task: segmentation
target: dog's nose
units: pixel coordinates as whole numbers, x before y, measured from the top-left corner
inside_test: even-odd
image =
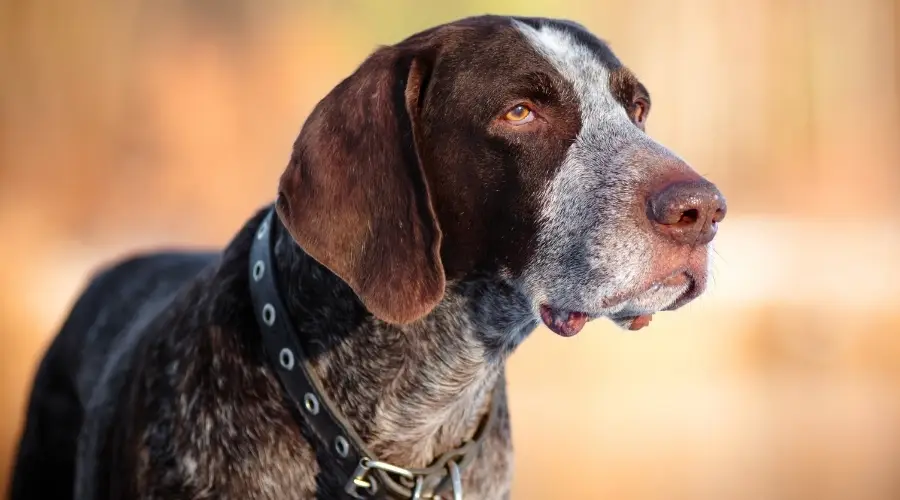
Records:
[[[659,232],[680,244],[702,245],[710,242],[716,234],[718,222],[722,221],[727,211],[725,199],[715,185],[703,179],[675,182],[650,197],[649,212],[651,221]]]

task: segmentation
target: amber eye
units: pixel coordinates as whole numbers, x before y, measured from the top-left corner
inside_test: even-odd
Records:
[[[531,109],[524,105],[520,104],[512,108],[505,114],[504,119],[513,124],[518,125],[530,122],[534,119],[534,115]]]

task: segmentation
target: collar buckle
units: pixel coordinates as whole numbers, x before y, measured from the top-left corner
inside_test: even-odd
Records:
[[[388,476],[395,476],[399,479],[415,483],[408,500],[444,500],[441,496],[432,492],[425,492],[425,483],[427,478],[425,474],[418,473],[384,462],[372,460],[364,456],[360,461],[350,480],[345,487],[345,491],[354,498],[361,499],[365,498],[360,492],[360,488],[370,495],[375,495],[379,487],[377,481],[370,472],[377,471]],[[448,460],[446,465],[450,480],[452,500],[462,500],[462,485],[459,465],[454,460]]]

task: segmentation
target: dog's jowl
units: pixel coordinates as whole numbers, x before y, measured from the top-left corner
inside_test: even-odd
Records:
[[[630,330],[646,326],[655,312],[677,309],[704,292],[712,242],[727,207],[717,188],[644,131],[652,107],[649,91],[602,41],[572,21],[482,16],[435,27],[376,51],[320,101],[303,126],[281,179],[272,179],[273,202],[251,217],[220,253],[150,253],[114,263],[91,279],[44,358],[35,379],[11,488],[14,499],[349,498],[508,498],[513,471],[503,366],[516,347],[541,324],[562,337],[577,335],[587,321],[604,317]]]

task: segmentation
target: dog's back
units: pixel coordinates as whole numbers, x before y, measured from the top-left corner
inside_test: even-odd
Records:
[[[72,499],[78,438],[82,425],[84,408],[95,395],[98,379],[107,365],[118,360],[110,352],[128,352],[126,333],[138,322],[146,321],[170,301],[182,287],[219,258],[217,253],[178,253],[170,252],[138,255],[118,262],[97,273],[79,297],[45,355],[36,374],[27,411],[26,425],[20,443],[10,493],[12,499]]]

